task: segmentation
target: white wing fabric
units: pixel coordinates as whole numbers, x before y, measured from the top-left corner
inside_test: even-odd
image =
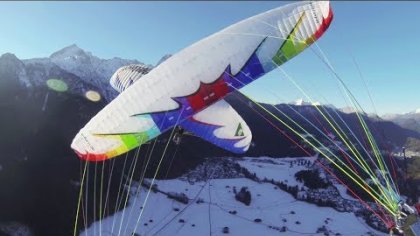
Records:
[[[247,85],[286,62],[298,54],[323,35],[332,20],[333,16],[329,2],[315,1],[313,2],[299,2],[274,9],[241,21],[195,43],[170,57],[145,75],[132,69],[127,70],[121,69],[117,74],[125,75],[118,78],[116,89],[122,91],[118,96],[86,124],[79,132],[72,143],[72,147],[82,159],[96,161],[109,159],[133,149],[178,125],[194,116],[198,119],[206,119],[201,115],[197,114],[221,100],[230,93]],[[226,128],[214,130],[215,136],[221,140],[226,139],[225,134],[231,128]],[[236,141],[234,147],[245,149],[249,138],[245,138],[241,141]],[[218,145],[224,146],[218,141],[213,140]],[[221,121],[228,118],[223,118],[212,122]],[[243,130],[248,128],[242,125]],[[221,123],[216,125],[226,125]]]

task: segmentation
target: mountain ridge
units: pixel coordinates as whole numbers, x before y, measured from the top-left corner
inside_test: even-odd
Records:
[[[145,64],[135,59],[123,59],[118,57],[114,57],[110,59],[102,59],[94,55],[94,54],[79,47],[75,44],[72,44],[52,53],[49,57],[32,58],[21,60],[12,53],[5,53],[0,56],[0,63],[3,67],[2,71],[7,71],[11,74],[3,77],[13,78],[15,81],[9,83],[18,83],[28,88],[44,86],[46,81],[54,76],[67,82],[68,77],[77,78],[82,86],[76,85],[69,87],[77,87],[80,89],[69,91],[77,94],[82,95],[88,90],[93,89],[98,90],[108,102],[115,98],[118,94],[109,84],[109,80],[113,73],[120,67],[131,64]],[[145,65],[151,67],[153,65]]]

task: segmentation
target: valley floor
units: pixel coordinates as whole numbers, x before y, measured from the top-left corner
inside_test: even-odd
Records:
[[[125,235],[160,235],[164,236],[231,235],[245,236],[264,235],[387,235],[371,228],[360,218],[355,216],[354,212],[339,212],[329,207],[319,207],[313,204],[297,200],[290,194],[267,182],[255,181],[239,174],[234,178],[220,178],[224,167],[219,167],[213,163],[213,168],[201,168],[201,171],[212,172],[207,180],[192,181],[192,176],[169,180],[155,180],[157,191],[151,191],[148,196],[146,187],[132,187],[129,202],[126,208],[109,217],[96,222],[82,232],[81,235],[100,235],[104,236]],[[260,178],[272,179],[301,187],[301,183],[296,181],[294,174],[298,171],[306,168],[302,165],[295,165],[299,160],[306,161],[314,158],[284,158],[280,159],[264,158],[253,158],[235,159],[229,158]],[[247,187],[252,197],[250,205],[248,206],[236,200],[235,193],[243,187]],[[188,196],[188,204],[168,198],[167,194]],[[356,201],[337,185],[343,199]],[[200,171],[192,172],[199,176]],[[212,178],[215,174],[218,178]]]

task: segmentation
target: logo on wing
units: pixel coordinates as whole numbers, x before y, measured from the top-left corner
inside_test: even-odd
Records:
[[[243,127],[242,129],[242,125],[243,124],[239,123],[237,128],[235,134],[236,137],[240,136],[244,136]]]

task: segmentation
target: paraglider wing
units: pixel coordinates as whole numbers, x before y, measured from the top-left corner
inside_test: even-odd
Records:
[[[79,132],[74,139],[71,146],[82,159],[96,161],[109,159],[128,151],[150,140],[180,124],[196,114],[197,119],[203,118],[199,113],[222,99],[230,93],[245,86],[289,60],[301,52],[322,35],[328,27],[332,19],[332,12],[328,2],[299,2],[271,10],[252,17],[230,26],[178,52],[150,71],[142,70],[136,72],[136,68],[122,69],[115,74],[123,76],[114,77],[114,88],[122,92],[84,126]],[[204,134],[203,128],[193,129],[203,138],[222,147],[240,147],[244,150],[248,147],[239,145],[250,140],[250,135],[238,143],[231,145],[222,144],[222,140],[227,137],[219,133],[226,128],[214,130],[215,138]],[[243,121],[242,129],[248,128]]]
[[[133,83],[139,79],[144,75],[150,72],[152,69],[151,67],[141,64],[134,64],[132,65],[124,66],[118,69],[112,76],[110,80],[110,85],[117,91],[121,93],[123,91],[133,84]]]
[[[252,139],[251,131],[243,119],[228,103],[223,100],[221,100],[202,111],[189,118],[180,124],[184,129],[204,139],[205,140],[233,153],[243,153],[247,151]]]

